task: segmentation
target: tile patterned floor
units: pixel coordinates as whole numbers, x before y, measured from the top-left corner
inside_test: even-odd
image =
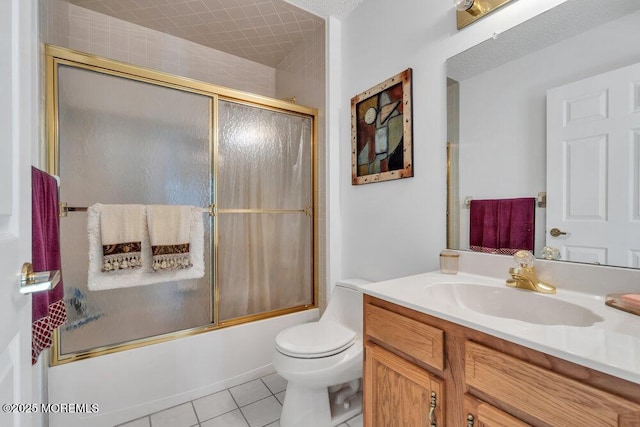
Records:
[[[277,374],[271,374],[262,378],[221,391],[123,424],[116,427],[280,427],[279,420],[286,388],[286,381]],[[362,416],[358,415],[337,427],[362,427]]]

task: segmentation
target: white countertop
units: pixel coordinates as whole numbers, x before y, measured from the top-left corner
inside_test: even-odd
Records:
[[[360,286],[364,293],[433,316],[501,338],[553,356],[640,384],[640,317],[606,306],[602,296],[560,289],[554,295],[545,295],[506,287],[505,280],[465,273],[450,275],[433,272],[374,283]],[[438,283],[453,284],[478,284],[492,287],[493,291],[505,295],[503,289],[514,292],[526,293],[536,299],[536,304],[545,303],[540,298],[556,299],[555,303],[562,305],[564,301],[582,307],[596,321],[588,326],[568,326],[564,324],[541,324],[537,321],[531,322],[485,314],[478,311],[467,301],[458,300],[453,292],[442,298],[435,296],[434,289],[445,290],[446,286],[427,289]],[[524,294],[517,294],[519,300],[528,297]],[[525,311],[531,307],[521,307]]]

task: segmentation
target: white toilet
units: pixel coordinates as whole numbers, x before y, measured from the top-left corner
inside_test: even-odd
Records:
[[[349,279],[337,283],[324,313],[319,321],[294,326],[284,330],[277,335],[273,359],[273,366],[279,374],[288,381],[280,422],[281,427],[334,427],[361,412],[361,381],[363,365],[362,318],[362,293],[357,286],[371,282],[361,279]]]

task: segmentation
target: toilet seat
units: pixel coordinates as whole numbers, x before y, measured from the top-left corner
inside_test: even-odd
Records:
[[[331,356],[341,352],[352,346],[356,338],[356,332],[349,329],[338,323],[330,321],[314,322],[298,325],[287,329],[279,333],[276,339],[276,349],[281,353],[291,357],[302,358],[318,358]]]

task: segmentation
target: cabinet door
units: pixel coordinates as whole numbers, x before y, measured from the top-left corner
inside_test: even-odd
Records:
[[[465,411],[467,415],[467,427],[530,427],[530,425],[495,407],[485,402],[479,400],[469,395],[465,395]]]
[[[398,426],[425,427],[437,427],[444,426],[444,411],[442,407],[444,400],[444,386],[442,381],[423,369],[392,353],[374,344],[367,343],[365,350],[364,394],[364,425],[370,427],[394,427]]]

